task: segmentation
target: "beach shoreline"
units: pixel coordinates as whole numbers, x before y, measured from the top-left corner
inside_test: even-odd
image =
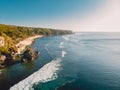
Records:
[[[37,35],[35,36],[29,37],[25,39],[22,41],[21,41],[17,44],[16,45],[18,52],[19,55],[22,51],[24,51],[26,47],[32,44],[35,39],[43,37],[43,35]]]

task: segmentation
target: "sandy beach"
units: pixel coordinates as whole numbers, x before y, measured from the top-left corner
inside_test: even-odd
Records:
[[[18,54],[19,54],[27,47],[25,46],[31,45],[33,41],[37,38],[44,37],[42,35],[38,35],[36,36],[30,37],[25,39],[25,40],[19,42],[16,46],[17,48],[18,46]]]

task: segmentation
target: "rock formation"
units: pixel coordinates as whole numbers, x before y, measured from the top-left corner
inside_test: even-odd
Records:
[[[34,52],[32,48],[28,48],[24,51],[26,52],[23,52],[22,57],[22,61],[24,62],[33,61],[36,57],[38,54],[38,52]]]

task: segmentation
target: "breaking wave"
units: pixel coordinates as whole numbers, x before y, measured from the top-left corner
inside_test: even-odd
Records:
[[[32,88],[34,84],[37,84],[41,82],[47,82],[55,79],[59,76],[57,76],[57,71],[60,70],[61,63],[61,59],[60,58],[55,60],[54,60],[49,63],[45,65],[40,69],[36,72],[31,75],[25,79],[21,81],[17,84],[11,87],[10,90],[35,90]]]
[[[69,36],[63,36],[63,38],[67,41],[69,41]]]
[[[62,51],[62,58],[66,56],[64,55],[67,54],[66,51]]]
[[[64,48],[64,45],[63,47],[64,42],[60,42],[59,48]]]

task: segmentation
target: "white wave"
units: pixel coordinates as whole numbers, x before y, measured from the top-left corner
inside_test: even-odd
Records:
[[[64,45],[63,47],[64,42],[60,42],[59,48],[64,48]]]
[[[10,88],[9,90],[34,90],[32,87],[33,85],[38,83],[41,82],[47,82],[53,80],[57,78],[57,72],[60,68],[61,64],[60,65],[61,59],[56,59],[58,60],[54,60],[49,63],[45,65],[40,69],[36,72],[31,75],[25,79],[21,81],[17,84]]]
[[[49,54],[53,59],[53,53],[49,51],[48,46],[50,45],[48,44],[45,45],[45,49]]]
[[[46,44],[45,47],[46,51],[50,54],[50,51],[48,49],[49,44]]]
[[[65,42],[60,42],[60,45],[63,45],[64,43]]]
[[[64,55],[67,54],[66,51],[62,51],[62,57],[66,56]]]
[[[69,41],[69,36],[63,36],[63,38],[67,41]]]

